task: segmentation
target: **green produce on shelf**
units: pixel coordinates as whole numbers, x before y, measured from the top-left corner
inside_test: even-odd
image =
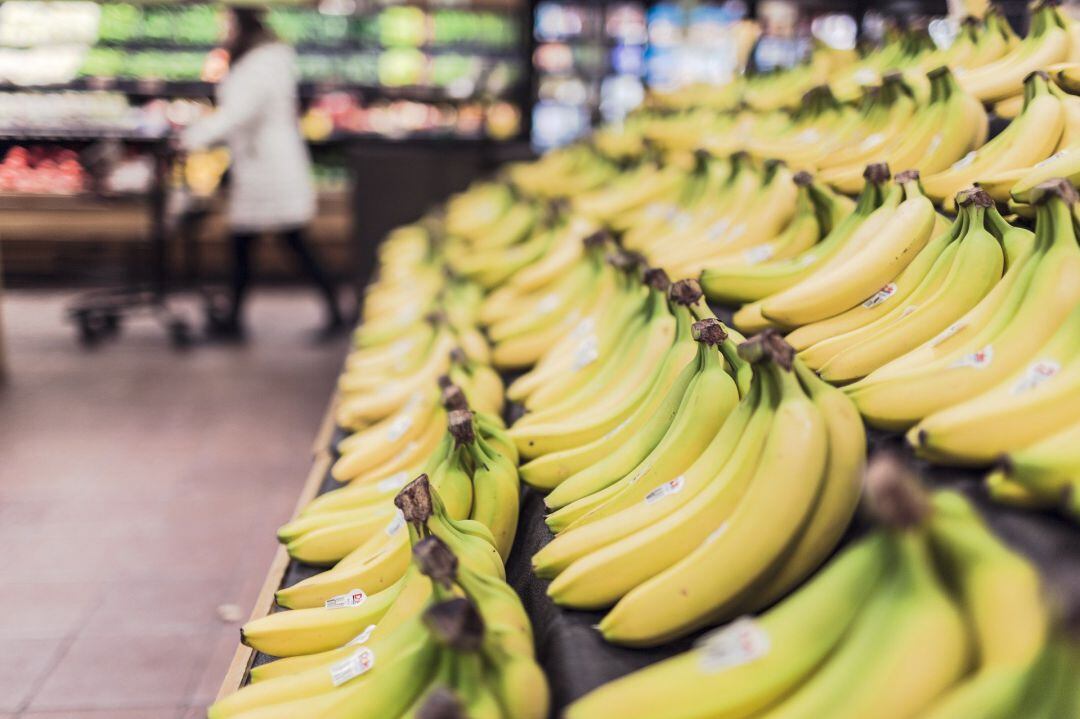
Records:
[[[337,78],[337,56],[325,53],[304,52],[297,55],[297,66],[302,80],[318,82],[331,80]]]
[[[176,12],[174,25],[176,42],[185,44],[200,45],[209,45],[217,43],[221,37],[221,23],[219,19],[219,12],[215,6],[209,5],[191,5]]]
[[[341,80],[363,86],[374,86],[379,83],[378,64],[378,55],[370,52],[357,52],[344,57],[340,65],[341,73]]]
[[[137,37],[142,18],[142,9],[134,4],[124,3],[103,3],[101,7],[101,13],[99,23],[99,40],[109,42],[121,42],[130,40]]]
[[[418,47],[424,45],[428,38],[427,23],[428,17],[422,9],[411,6],[401,6],[384,9],[379,15],[379,38],[381,43],[388,47]]]
[[[418,50],[407,48],[393,48],[380,53],[378,61],[379,80],[381,84],[390,87],[397,87],[421,84],[427,63],[427,57]]]
[[[128,60],[125,53],[121,50],[101,47],[94,47],[89,50],[82,66],[79,71],[80,75],[86,77],[95,77],[110,78],[119,76]]]

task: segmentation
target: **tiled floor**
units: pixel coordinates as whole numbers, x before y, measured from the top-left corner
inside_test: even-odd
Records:
[[[274,551],[274,529],[287,517],[309,464],[310,446],[344,351],[344,342],[313,347],[306,336],[318,321],[318,306],[306,293],[268,292],[257,295],[251,305],[252,338],[243,346],[202,346],[180,354],[171,350],[152,321],[133,321],[119,340],[88,352],[79,348],[61,317],[66,295],[8,291],[2,307],[11,377],[0,391],[0,713],[0,719],[183,719],[202,716],[235,649],[239,628],[218,616],[221,605],[238,604],[246,616]]]

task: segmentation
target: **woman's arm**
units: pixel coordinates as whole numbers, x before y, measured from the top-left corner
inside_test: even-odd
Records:
[[[259,71],[259,63],[250,61],[256,59],[248,57],[248,62],[240,62],[230,71],[235,74],[228,79],[229,88],[221,103],[213,113],[189,126],[182,134],[180,140],[182,148],[189,151],[201,149],[224,142],[228,137],[241,130],[258,118],[262,111],[266,85],[265,73]]]

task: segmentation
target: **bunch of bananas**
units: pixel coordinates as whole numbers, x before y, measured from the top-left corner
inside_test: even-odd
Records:
[[[448,385],[443,392],[449,412],[439,441],[419,465],[395,469],[389,474],[375,474],[318,497],[277,532],[292,558],[314,566],[335,565],[334,568],[278,593],[278,603],[287,607],[320,605],[326,598],[352,586],[383,587],[400,577],[407,551],[403,535],[384,536],[382,530],[396,515],[390,500],[407,479],[422,471],[430,474],[435,485],[446,498],[449,514],[455,518],[472,518],[483,522],[495,534],[497,547],[504,556],[512,544],[517,520],[519,493],[516,451],[497,417],[481,413],[474,415],[466,407],[463,393],[455,385]]]
[[[404,488],[394,501],[401,512],[399,534],[408,526],[409,559],[407,572],[396,584],[367,598],[359,589],[330,600],[326,607],[273,614],[244,626],[243,640],[263,651],[285,657],[251,670],[252,683],[215,704],[209,711],[210,719],[265,719],[293,717],[426,716],[437,708],[458,712],[431,716],[501,717],[517,719],[541,719],[547,715],[548,695],[545,677],[534,660],[531,627],[519,598],[505,582],[503,566],[490,531],[474,520],[452,521],[438,493],[423,474]],[[279,617],[292,618],[285,628]]]
[[[617,178],[619,174],[618,165],[599,153],[591,143],[577,143],[550,151],[535,161],[511,164],[506,171],[506,177],[518,189],[529,196],[547,200],[571,197],[594,190],[604,184]]]
[[[1052,181],[1040,186],[1032,196],[1038,212],[1034,241],[1016,255],[1002,279],[980,302],[934,337],[844,388],[870,423],[883,428],[905,430],[915,426],[910,436],[920,449],[939,458],[952,453],[945,438],[951,433],[936,434],[949,425],[936,423],[950,416],[939,414],[981,395],[1025,368],[1080,302],[1080,256],[1073,216],[1077,193],[1066,181]],[[997,435],[987,436],[988,443]]]
[[[478,325],[483,292],[477,285],[446,274],[436,258],[435,237],[440,232],[433,222],[397,229],[380,248],[380,278],[366,289],[363,320],[354,334],[353,346],[338,382],[338,399],[335,418],[340,427],[364,434],[347,443],[357,451],[374,451],[401,457],[398,451],[408,447],[410,455],[423,456],[438,439],[440,423],[430,424],[438,407],[437,379],[446,373],[465,390],[474,407],[498,415],[503,407],[503,380],[490,368],[491,350]],[[363,455],[344,464],[375,470],[379,464]],[[357,473],[340,470],[334,474],[341,480],[356,478]]]
[[[866,186],[854,213],[838,225],[835,238],[829,238],[818,247],[826,246],[829,240],[841,240],[830,256],[801,277],[799,281],[761,300],[744,306],[734,316],[735,324],[745,331],[755,331],[769,327],[798,327],[830,318],[860,304],[898,276],[928,242],[936,227],[945,223],[922,193],[917,172],[902,173],[890,185],[887,165],[870,165],[866,171]],[[716,277],[705,277],[706,287]]]
[[[725,372],[725,355],[736,347],[715,317],[695,322],[696,359],[685,367],[649,423],[624,446],[612,445],[605,460],[559,484],[546,500],[550,507],[562,507],[548,518],[559,534],[532,558],[536,573],[554,579],[547,592],[559,604],[588,610],[613,607],[597,626],[607,640],[636,646],[658,644],[720,620],[768,605],[807,577],[833,550],[856,508],[865,450],[863,427],[851,402],[792,359],[793,351],[774,333],[768,332],[738,345],[739,367],[753,376],[739,400],[735,380]]]
[[[1074,678],[1080,667],[1080,647],[1048,632],[1051,616],[1034,566],[998,541],[963,495],[944,490],[929,497],[898,484],[897,469],[885,460],[870,467],[867,496],[878,509],[883,526],[846,547],[803,587],[759,617],[739,619],[701,639],[692,650],[605,685],[570,706],[567,719],[597,719],[614,716],[635,719],[785,718],[886,719],[918,716],[935,719],[1074,717],[1080,712],[1080,698]]]
[[[1028,175],[1036,165],[1049,159],[1057,152],[1075,145],[1080,134],[1080,98],[1066,94],[1050,83],[1046,73],[1039,71],[1028,76],[1024,82],[1023,108],[1017,117],[996,137],[943,170],[925,175],[923,184],[928,195],[951,210],[950,197],[975,182],[986,190],[998,201],[1006,201],[1013,186]]]
[[[1015,43],[1015,38],[1008,37],[1009,51],[994,60],[969,69],[960,76],[961,85],[980,100],[987,103],[1000,102],[1016,95],[1022,82],[1030,73],[1046,69],[1054,65],[1075,59],[1080,51],[1075,42],[1074,22],[1061,12],[1055,0],[1046,0],[1035,4],[1032,9],[1029,33],[1023,40]],[[998,26],[1007,27],[1007,23],[1001,22]]]
[[[808,366],[829,382],[844,384],[863,377],[887,362],[932,339],[982,300],[1002,278],[1003,271],[1031,248],[1031,232],[1009,226],[997,212],[988,196],[980,190],[970,190],[959,197],[960,213],[953,224],[918,250],[904,269],[867,299],[844,311],[804,325],[790,333],[788,339]],[[867,246],[867,252],[881,249]]]

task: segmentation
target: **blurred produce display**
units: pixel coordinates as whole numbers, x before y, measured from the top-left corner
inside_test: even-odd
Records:
[[[376,115],[393,117],[367,124],[392,128],[392,133],[456,135],[461,124],[463,137],[512,137],[521,133],[521,115],[527,77],[524,52],[524,4],[484,5],[366,7],[340,14],[309,6],[270,8],[266,19],[275,32],[297,50],[302,95],[306,102],[336,89],[352,92],[356,103]],[[0,4],[0,82],[28,89],[115,90],[134,95],[165,97],[212,97],[215,82],[227,71],[227,55],[215,48],[221,41],[220,7],[207,3],[50,2],[46,0],[13,0]],[[492,106],[512,103],[513,113],[499,113],[501,124],[487,133],[485,121]],[[457,115],[472,117],[479,109],[480,129],[457,121]],[[448,122],[445,106],[463,104]],[[416,119],[422,115],[431,119],[430,124]],[[335,132],[349,131],[343,124]]]
[[[55,146],[39,146],[31,148],[17,145],[9,148],[0,164],[0,192],[15,193],[73,195],[84,191],[86,182],[86,173],[76,153],[68,149]]]

